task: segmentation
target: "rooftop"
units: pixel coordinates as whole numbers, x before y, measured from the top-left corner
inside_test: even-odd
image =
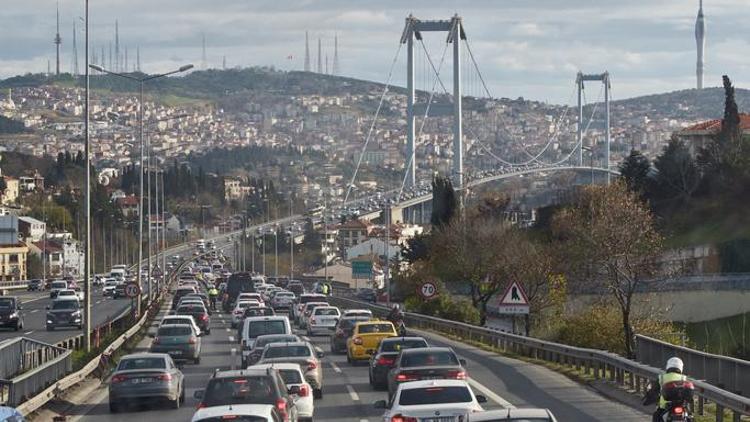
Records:
[[[705,121],[694,125],[687,128],[682,131],[683,134],[698,133],[717,133],[721,130],[722,124],[722,119],[713,119],[711,120]],[[750,114],[740,113],[740,126],[743,131],[750,132]]]

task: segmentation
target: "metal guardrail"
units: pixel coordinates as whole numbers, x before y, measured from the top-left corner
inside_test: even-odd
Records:
[[[2,343],[0,347],[0,386],[2,390],[0,397],[0,403],[9,406],[16,406],[32,395],[49,385],[71,370],[72,363],[71,356],[71,351],[39,341],[23,337],[18,337]]]
[[[404,318],[407,327],[415,327],[446,334],[450,336],[493,347],[505,352],[509,352],[583,371],[594,378],[607,380],[616,385],[626,387],[638,394],[645,393],[649,381],[656,379],[661,370],[651,366],[624,358],[616,354],[600,350],[575,347],[538,339],[507,333],[463,323],[414,313],[406,312]],[[723,421],[724,408],[730,410],[735,421],[739,421],[742,415],[750,415],[750,399],[720,388],[700,380],[693,380],[697,399],[697,413],[703,416],[705,404],[709,402],[716,404],[716,422]],[[387,307],[341,297],[332,297],[330,302],[342,306],[371,309],[375,315],[383,317],[390,311]]]
[[[750,394],[750,362],[743,360],[704,352],[671,344],[645,336],[636,335],[637,354],[636,359],[642,363],[657,366],[671,357],[676,356],[682,359],[692,376],[706,381],[718,387],[746,397]]]

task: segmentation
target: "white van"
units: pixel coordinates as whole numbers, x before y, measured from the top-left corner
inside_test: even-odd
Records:
[[[242,331],[242,357],[243,361],[247,360],[258,336],[273,334],[294,334],[291,325],[287,316],[258,316],[245,318]]]

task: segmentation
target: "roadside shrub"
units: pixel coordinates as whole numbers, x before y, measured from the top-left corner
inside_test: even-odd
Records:
[[[431,301],[426,301],[417,296],[412,296],[406,299],[405,306],[407,311],[414,312],[454,321],[477,325],[480,321],[480,314],[478,309],[474,307],[468,299],[454,299],[449,296],[441,294]]]

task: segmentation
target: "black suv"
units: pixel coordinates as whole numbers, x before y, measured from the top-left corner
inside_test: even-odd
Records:
[[[14,297],[0,297],[0,327],[5,327],[12,328],[17,331],[23,328],[23,316],[21,313],[22,307],[20,301]]]
[[[298,421],[298,411],[291,394],[299,394],[299,387],[295,386],[287,390],[286,385],[276,368],[260,369],[251,367],[243,370],[219,371],[215,373],[204,390],[196,390],[193,397],[201,401],[197,407],[199,412],[203,409],[214,407],[250,404],[273,405],[285,421]]]
[[[47,306],[46,328],[49,332],[58,327],[70,327],[72,326],[81,329],[83,324],[80,304],[77,299],[64,299],[62,300],[54,300],[51,306]]]

